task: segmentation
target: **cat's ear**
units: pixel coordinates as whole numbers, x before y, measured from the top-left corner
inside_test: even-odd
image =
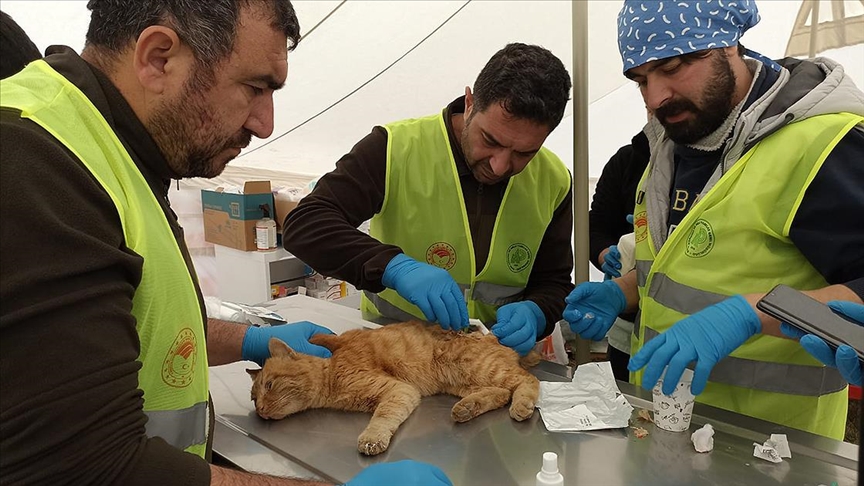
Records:
[[[255,379],[261,370],[262,369],[246,369],[246,371],[250,376],[253,380]]]
[[[290,348],[287,344],[277,338],[270,338],[268,345],[271,357],[280,357],[293,358],[296,356],[296,352]]]

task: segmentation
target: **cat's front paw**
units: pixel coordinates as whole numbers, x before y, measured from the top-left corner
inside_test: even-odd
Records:
[[[452,420],[458,423],[464,423],[476,417],[482,412],[479,405],[476,401],[464,399],[455,404],[451,411],[451,416]]]
[[[363,432],[358,440],[358,451],[363,454],[369,456],[377,455],[387,450],[391,437],[391,436],[384,434],[371,434]]]
[[[526,401],[512,403],[509,411],[512,419],[519,421],[523,421],[529,418],[533,415],[535,406],[534,404]]]

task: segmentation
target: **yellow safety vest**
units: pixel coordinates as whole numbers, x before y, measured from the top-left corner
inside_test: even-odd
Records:
[[[388,133],[386,188],[382,209],[370,221],[370,234],[381,242],[399,246],[409,257],[446,269],[466,293],[469,315],[486,323],[495,323],[497,307],[520,300],[530,276],[540,243],[556,209],[566,196],[571,186],[569,171],[553,153],[542,147],[523,171],[510,179],[499,210],[492,237],[487,262],[479,274],[475,275],[476,264],[473,244],[458,173],[443,114],[401,121],[384,126]],[[378,294],[364,292],[361,307],[365,315],[381,315],[397,320],[424,319],[422,312],[390,288]]]
[[[106,120],[79,89],[42,60],[31,63],[21,73],[2,81],[2,106],[21,110],[21,116],[38,124],[65,146],[89,169],[114,202],[123,228],[126,245],[144,259],[142,279],[134,294],[132,313],[137,321],[136,327],[140,342],[139,362],[143,365],[138,373],[139,388],[144,391],[144,411],[147,416],[146,433],[148,437],[160,437],[179,449],[204,457],[208,432],[208,370],[203,317],[193,279],[163,211],[146,181]]]
[[[804,291],[827,286],[826,281],[798,250],[789,237],[790,227],[807,188],[838,141],[864,118],[845,113],[818,116],[791,124],[756,144],[698,201],[658,250],[653,236],[662,229],[649,227],[646,202],[650,198],[669,197],[659,185],[653,194],[645,192],[652,166],[647,168],[638,189],[635,211],[636,256],[640,306],[631,346],[633,354],[645,343],[683,318],[732,295],[766,292],[781,282]],[[847,404],[847,385],[836,369],[825,367],[811,356],[794,340],[760,334],[751,338],[713,368],[707,387],[697,401],[750,416],[841,440],[844,434]],[[641,372],[631,373],[631,382],[641,385]]]

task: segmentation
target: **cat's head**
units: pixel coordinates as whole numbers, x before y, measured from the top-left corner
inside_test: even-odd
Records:
[[[311,408],[314,397],[318,395],[323,385],[320,380],[321,374],[312,372],[320,368],[320,363],[315,362],[316,358],[296,352],[278,338],[271,338],[268,344],[271,356],[260,370],[247,370],[253,381],[251,396],[259,416],[268,419],[281,419],[287,416]]]

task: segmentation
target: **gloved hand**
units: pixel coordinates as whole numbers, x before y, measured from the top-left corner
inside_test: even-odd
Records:
[[[401,486],[452,486],[452,483],[441,469],[433,465],[411,460],[405,460],[391,463],[380,463],[372,465],[366,468],[343,486],[376,486],[397,484]]]
[[[253,361],[262,366],[270,354],[268,344],[271,337],[278,338],[290,346],[294,351],[323,358],[330,358],[331,352],[326,348],[310,343],[309,338],[317,333],[334,334],[331,330],[307,321],[298,321],[300,322],[265,327],[249,326],[244,336],[241,353],[242,359]]]
[[[512,348],[521,356],[525,356],[534,346],[539,335],[545,329],[546,319],[544,314],[537,304],[532,301],[528,300],[507,304],[499,308],[496,313],[497,323],[491,328],[491,333],[497,337],[502,345]]]
[[[419,262],[401,253],[389,262],[382,277],[382,285],[395,290],[399,295],[418,307],[423,313],[428,321],[437,322],[445,329],[459,330],[468,326],[468,311],[464,296],[458,285],[447,271],[429,264]]]
[[[632,214],[628,214],[625,218],[628,223],[633,224],[634,222],[634,215]]]
[[[785,323],[781,323],[781,331],[789,337],[800,338],[800,343],[803,348],[825,365],[838,368],[844,379],[851,384],[861,386],[864,379],[864,371],[856,353],[853,348],[845,344],[837,347],[834,352],[825,341],[817,336],[806,333]],[[864,305],[843,301],[830,301],[826,304],[836,313],[845,316],[864,327]]]
[[[568,296],[565,300],[567,304],[562,316],[568,323],[572,331],[583,338],[598,341],[602,340],[620,313],[626,309],[626,298],[620,287],[613,280],[608,280],[601,283],[595,282],[585,282],[578,285]]]
[[[647,343],[635,356],[631,357],[628,367],[629,371],[637,371],[647,364],[642,381],[642,387],[649,391],[653,388],[668,364],[662,390],[664,394],[669,395],[674,391],[687,365],[692,361],[696,362],[691,389],[692,395],[698,395],[705,389],[711,371],[715,364],[728,355],[751,337],[761,331],[761,323],[755,311],[741,295],[735,295],[683,319]]]
[[[605,255],[603,264],[601,268],[607,280],[612,278],[616,278],[621,276],[620,272],[621,266],[620,260],[621,256],[617,245],[612,245],[607,249],[609,250]]]

